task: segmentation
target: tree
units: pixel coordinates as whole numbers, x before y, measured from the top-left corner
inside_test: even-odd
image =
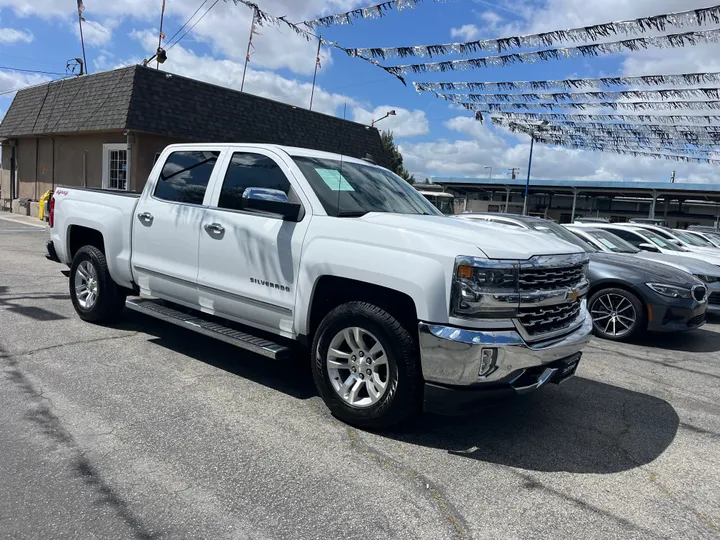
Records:
[[[410,184],[414,184],[415,180],[414,175],[411,175],[403,165],[403,158],[394,142],[392,131],[387,130],[381,132],[381,140],[383,148],[388,158],[389,166],[388,168],[396,174],[404,179]]]

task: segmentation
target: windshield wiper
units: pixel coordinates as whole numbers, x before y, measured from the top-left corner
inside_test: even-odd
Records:
[[[343,212],[338,212],[335,217],[361,217],[367,214],[369,212],[365,211],[347,211]]]

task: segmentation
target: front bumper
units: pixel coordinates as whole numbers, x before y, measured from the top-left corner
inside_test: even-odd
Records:
[[[592,319],[583,306],[583,319],[573,331],[559,338],[532,344],[526,342],[517,331],[481,331],[424,323],[419,324],[420,348],[423,375],[427,383],[425,387],[425,410],[436,412],[454,412],[446,409],[471,409],[470,404],[505,395],[513,395],[534,390],[548,382],[560,382],[573,374],[579,360],[581,349],[589,342],[592,329]],[[454,394],[460,400],[449,398],[447,394]],[[488,358],[495,358],[490,369]]]
[[[692,299],[675,299],[660,303],[653,302],[649,304],[652,315],[649,319],[648,324],[648,330],[655,332],[672,332],[693,330],[704,325],[706,321],[705,315],[708,310],[708,302],[699,303]]]

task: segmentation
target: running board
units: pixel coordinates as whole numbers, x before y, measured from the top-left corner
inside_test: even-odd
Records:
[[[284,359],[289,356],[290,349],[283,345],[207,320],[181,312],[166,305],[157,300],[145,299],[128,299],[125,304],[127,308],[181,327],[225,342],[245,350],[273,359]]]

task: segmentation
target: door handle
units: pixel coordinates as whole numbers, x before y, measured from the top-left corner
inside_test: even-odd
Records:
[[[204,226],[204,227],[209,233],[214,234],[219,234],[217,235],[224,233],[225,229],[223,226],[217,223],[212,223]]]
[[[142,221],[152,222],[154,218],[153,219],[153,215],[148,212],[144,212],[137,215],[138,218]]]

